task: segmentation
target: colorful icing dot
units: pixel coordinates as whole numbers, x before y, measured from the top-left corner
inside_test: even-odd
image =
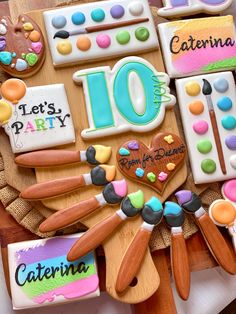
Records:
[[[70,41],[68,40],[62,40],[60,41],[59,41],[56,47],[59,53],[63,55],[67,55],[71,53],[72,51],[72,45]]]
[[[0,37],[0,51],[3,51],[6,47],[6,41],[5,37]]]
[[[234,155],[230,157],[230,164],[232,168],[236,169],[236,155]]]
[[[22,53],[21,56],[22,59],[25,59],[26,55],[25,53]]]
[[[137,168],[135,172],[136,176],[142,178],[144,175],[144,170],[140,168]]]
[[[176,165],[173,163],[168,163],[166,166],[167,170],[172,171],[175,169]]]
[[[224,96],[218,100],[217,105],[219,109],[225,112],[230,110],[231,109],[233,105],[232,100],[228,97]]]
[[[207,133],[209,127],[207,122],[204,120],[198,120],[194,122],[193,125],[193,129],[195,132],[196,133],[200,135],[202,135],[206,133]]]
[[[217,92],[218,91],[220,93],[225,93],[229,88],[229,84],[227,80],[223,78],[220,78],[216,79],[213,83],[213,85]]]
[[[136,29],[135,33],[135,37],[140,41],[144,41],[143,42],[147,40],[148,39],[150,35],[149,30],[145,27],[138,27],[140,28]]]
[[[5,35],[7,33],[7,29],[6,29],[5,25],[1,24],[0,25],[0,35]]]
[[[211,174],[215,172],[216,170],[216,163],[211,159],[206,159],[202,161],[201,166],[202,171],[207,174]]]
[[[32,52],[33,51],[38,54],[40,54],[41,51],[43,47],[43,44],[40,42],[32,42],[31,45]]]
[[[198,151],[203,154],[207,154],[208,153],[212,150],[212,144],[210,140],[207,140],[206,139],[198,141],[197,146]]]
[[[204,109],[204,103],[203,105],[202,101],[196,100],[189,104],[189,108],[190,112],[194,115],[201,115],[199,114],[203,113]]]
[[[158,180],[161,182],[167,181],[166,180],[168,176],[168,174],[164,172],[160,172],[158,176]]]
[[[119,5],[115,5],[111,8],[110,12],[111,16],[116,19],[119,19],[124,15],[125,11],[123,7],[124,6]]]
[[[2,100],[0,100],[0,125],[7,123],[10,118],[11,118],[12,114],[12,108],[9,104]]]
[[[199,95],[199,94],[201,90],[201,88],[199,84],[197,84],[199,83],[195,81],[192,81],[188,82],[185,86],[186,93],[190,96],[195,96]]]
[[[33,27],[32,23],[28,22],[23,24],[23,29],[26,31],[30,31],[34,30],[34,25]]]
[[[236,179],[231,179],[233,180],[226,181],[223,186],[223,193],[226,197],[227,198],[231,201],[234,202],[236,202]]]
[[[39,41],[41,36],[39,32],[35,30],[31,32],[29,36],[29,39],[34,42],[38,42]]]
[[[225,143],[227,147],[231,150],[236,150],[236,135],[228,135],[225,140]]]
[[[139,16],[143,13],[144,7],[141,1],[133,1],[129,4],[128,9],[131,15],[135,16]]]
[[[10,65],[12,61],[12,54],[9,52],[5,51],[1,51],[0,54],[0,62],[5,65]]]
[[[34,66],[38,61],[38,56],[34,53],[28,53],[25,58],[29,65],[30,66]]]
[[[96,9],[91,12],[91,16],[92,20],[96,22],[100,22],[104,20],[105,16],[105,12],[101,9],[99,8],[97,9]]]
[[[127,44],[130,40],[130,35],[128,31],[122,30],[123,31],[119,31],[116,36],[116,39],[119,44],[123,45]]]
[[[104,49],[109,47],[111,43],[111,40],[109,35],[105,34],[99,34],[96,38],[97,45],[101,48],[103,48]]]
[[[147,179],[152,183],[154,183],[156,180],[156,176],[153,172],[149,172],[147,175]]]
[[[119,155],[124,156],[129,156],[130,154],[129,150],[125,149],[127,148],[121,147],[119,150]]]
[[[89,37],[85,36],[79,36],[79,37],[76,42],[76,45],[78,49],[82,51],[86,51],[90,49],[91,45],[91,41],[90,41]]]
[[[129,199],[133,207],[138,208],[142,208],[144,204],[144,193],[140,190],[136,191],[138,192],[128,194],[128,196],[127,196]]]
[[[224,116],[221,121],[222,125],[225,129],[230,130],[234,129],[236,126],[236,121],[235,117],[231,115],[226,115],[228,116]]]
[[[56,28],[58,29],[62,28],[66,25],[67,21],[65,17],[66,16],[60,15],[53,17],[52,21],[52,25]]]
[[[231,202],[224,200],[217,200],[219,201],[215,201],[213,205],[211,205],[211,214],[215,221],[220,224],[223,225],[228,225],[233,223],[236,218],[236,211],[235,207]]]
[[[139,150],[139,143],[136,141],[132,141],[128,143],[128,148],[132,150]]]
[[[169,144],[170,144],[174,143],[174,139],[173,139],[172,135],[169,135],[164,137],[164,141],[165,141]]]
[[[26,92],[26,86],[24,82],[22,80],[13,78],[11,79],[9,79],[2,84],[1,87],[1,93],[3,97],[14,104],[18,103],[19,100],[24,97],[24,96]]]
[[[28,66],[25,60],[18,58],[16,61],[15,67],[17,71],[21,72],[22,71],[26,70]]]
[[[16,52],[12,52],[12,57],[15,58],[16,56]]]
[[[84,24],[86,19],[84,14],[81,12],[76,12],[72,15],[71,19],[73,24],[77,25],[81,25]]]

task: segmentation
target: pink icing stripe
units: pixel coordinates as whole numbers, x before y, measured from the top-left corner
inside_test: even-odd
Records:
[[[114,187],[115,193],[121,197],[122,197],[126,196],[127,192],[127,183],[125,179],[117,181],[113,181],[112,183],[113,187]]]
[[[176,69],[177,70],[182,73],[187,73],[200,70],[203,67],[215,62],[223,60],[228,58],[235,57],[236,57],[236,46],[232,46],[234,47],[227,47],[213,48],[209,47],[204,49],[200,49],[193,51],[186,52],[185,54],[174,61],[173,60],[173,64]]]
[[[93,292],[98,288],[99,280],[97,275],[93,275],[88,278],[82,279],[71,283],[64,286],[59,287],[53,290],[35,297],[33,299],[34,302],[40,304],[44,303],[46,301],[53,302],[56,296],[62,295],[66,299],[71,299],[78,298],[84,296]]]

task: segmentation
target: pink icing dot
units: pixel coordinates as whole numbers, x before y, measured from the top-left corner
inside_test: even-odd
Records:
[[[193,123],[193,129],[196,133],[201,135],[205,134],[208,130],[209,126],[208,128],[208,123],[204,120],[197,120],[197,121]]]
[[[226,181],[223,186],[222,189],[223,189],[223,193],[227,199],[228,198],[230,201],[235,202],[236,202],[236,179],[231,180],[227,181]]]
[[[96,37],[96,41],[99,47],[102,48],[108,48],[110,46],[111,42],[110,36],[109,36],[105,34],[100,34]]]
[[[32,42],[31,47],[34,52],[38,54],[40,53],[43,47],[43,44],[40,42]]]
[[[158,180],[162,182],[164,182],[167,178],[168,176],[169,175],[164,172],[160,172],[158,176]]]

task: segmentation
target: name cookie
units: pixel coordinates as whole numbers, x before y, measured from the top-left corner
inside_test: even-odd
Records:
[[[126,176],[134,180],[147,185],[156,190],[161,194],[163,193],[166,186],[183,164],[186,153],[186,148],[183,142],[177,135],[170,133],[160,133],[154,137],[149,148],[143,143],[137,140],[133,140],[125,143],[120,147],[117,153],[117,161],[120,171]]]
[[[64,85],[65,84],[59,84],[31,87],[27,87],[24,82],[19,79],[9,79],[2,84],[0,91],[3,98],[0,101],[0,123],[4,128],[10,139],[12,150],[15,153],[23,152],[47,148],[75,142],[75,137],[72,119]]]
[[[17,24],[13,25],[10,17],[4,17],[0,18],[0,69],[1,69],[13,76],[20,77],[27,77],[35,74],[41,67],[44,61],[45,57],[45,45],[43,35],[39,27],[29,16],[25,15],[20,15]]]
[[[74,235],[21,242],[8,245],[8,256],[10,276],[10,280],[13,308],[17,310],[48,305],[52,305],[84,299],[99,296],[99,281],[97,272],[97,268],[93,252],[90,253],[72,263],[68,262],[66,256],[71,247],[79,238],[81,234]]]
[[[236,67],[236,35],[234,21],[232,16],[223,16],[221,17],[213,17],[178,21],[160,24],[159,29],[167,72],[171,78],[191,76],[196,74],[202,74],[212,72],[216,72],[233,69]]]

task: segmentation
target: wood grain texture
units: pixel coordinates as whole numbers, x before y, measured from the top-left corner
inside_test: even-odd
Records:
[[[183,300],[187,300],[189,296],[190,288],[190,271],[189,266],[188,255],[185,240],[183,236],[183,233],[179,233],[173,234],[172,232],[171,241],[171,267],[176,287],[176,289],[179,295]]]

